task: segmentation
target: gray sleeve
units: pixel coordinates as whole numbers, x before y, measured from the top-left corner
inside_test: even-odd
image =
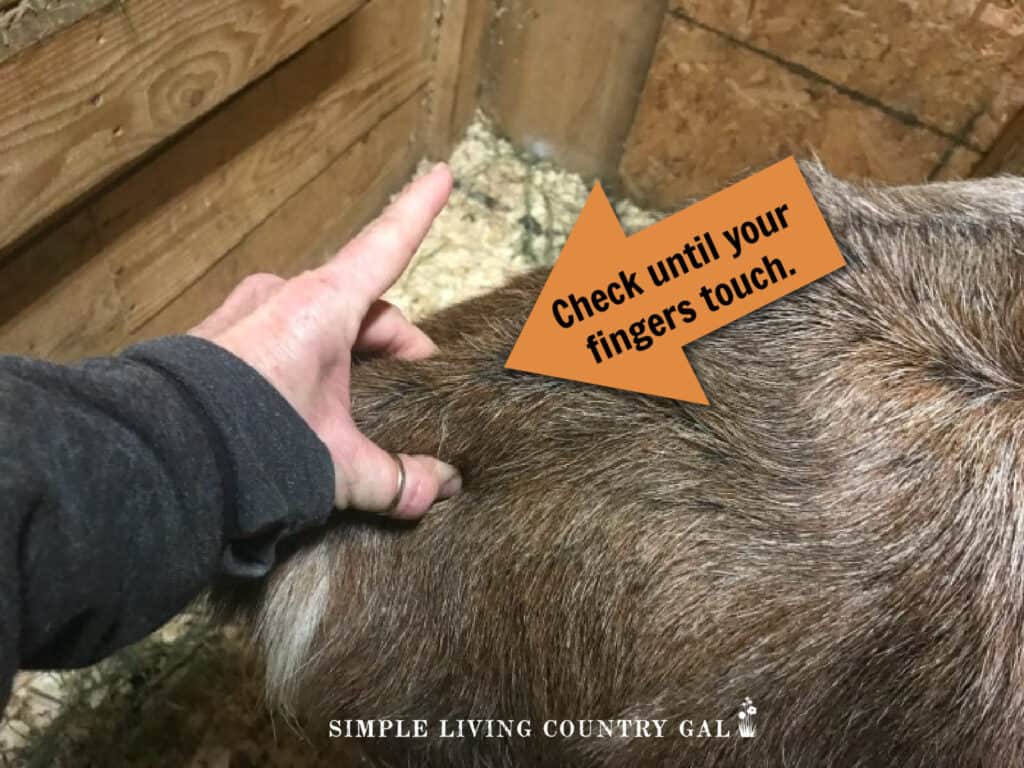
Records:
[[[262,577],[273,566],[277,541],[294,532],[326,521],[333,507],[335,473],[325,446],[281,395],[253,369],[216,345],[191,337],[172,337],[134,346],[118,357],[88,360],[69,367],[15,357],[0,357],[0,706],[6,699],[12,674],[18,667],[63,667],[85,665],[145,636],[182,609],[218,575],[246,578]]]

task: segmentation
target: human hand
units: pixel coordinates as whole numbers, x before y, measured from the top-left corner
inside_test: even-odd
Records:
[[[400,455],[406,478],[400,497],[392,507],[399,485],[399,469],[394,458],[358,430],[350,414],[350,381],[352,352],[380,354],[408,360],[426,358],[436,350],[430,339],[380,296],[399,278],[451,193],[452,176],[443,164],[411,183],[377,220],[370,224],[326,265],[288,280],[264,273],[247,277],[214,313],[189,333],[225,348],[260,372],[292,405],[327,446],[335,468],[336,506],[388,513],[407,518],[419,517],[437,500],[450,497],[462,487],[457,469],[430,456]]]

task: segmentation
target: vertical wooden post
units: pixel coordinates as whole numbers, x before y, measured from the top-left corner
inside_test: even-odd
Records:
[[[614,177],[641,93],[667,7],[667,0],[504,0],[499,9],[489,50],[487,79],[484,88],[484,106],[503,132],[518,146],[537,156],[552,158],[561,165],[589,177]]]
[[[494,16],[494,0],[441,0],[439,4],[440,24],[436,42],[437,48],[434,79],[432,84],[431,113],[427,142],[427,152],[434,158],[445,159],[463,135],[478,107],[486,35]]]

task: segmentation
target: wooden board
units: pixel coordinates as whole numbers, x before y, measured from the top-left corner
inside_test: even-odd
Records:
[[[1008,119],[1024,104],[1024,5],[1015,0],[848,0],[839,4],[814,0],[670,0],[673,13],[807,69],[915,122],[981,150],[989,146]]]
[[[124,341],[129,342],[187,331],[214,310],[244,277],[255,272],[267,272],[288,278],[322,264],[383,208],[390,196],[410,177],[420,156],[421,146],[416,137],[423,113],[421,100],[414,97],[388,116],[254,230],[205,274]]]
[[[0,273],[0,350],[64,360],[107,349],[139,330],[154,316],[385,117],[410,100],[418,98],[431,73],[430,38],[433,11],[429,3],[404,0],[374,0],[369,5],[227,105],[46,236],[24,248]],[[361,190],[359,178],[350,182]]]
[[[440,159],[447,158],[456,143],[462,138],[478,107],[486,36],[494,15],[493,0],[445,0],[442,5],[442,17],[438,36],[435,74],[431,90],[431,117],[427,149],[433,157]]]
[[[132,0],[128,3],[115,3],[0,63],[0,245],[10,243],[165,139],[192,122],[350,15],[366,0],[189,0],[185,3],[162,0]]]
[[[589,176],[615,176],[623,144],[630,127],[665,12],[666,0],[595,0],[585,3],[574,0],[507,0],[496,21],[488,57],[484,106],[517,146],[537,156],[548,157],[567,168]]]
[[[918,182],[928,179],[967,175],[980,154],[957,145],[940,132],[869,103],[815,73],[763,51],[753,49],[701,25],[669,15],[666,23],[622,161],[622,177],[626,190],[636,199],[658,208],[675,209],[719,189],[737,176],[792,153],[806,156],[815,152],[835,174],[893,182]]]

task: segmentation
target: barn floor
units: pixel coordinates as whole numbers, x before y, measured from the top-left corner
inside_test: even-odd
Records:
[[[215,768],[360,765],[360,757],[337,751],[325,754],[300,736],[294,723],[268,715],[261,701],[258,673],[237,630],[212,628],[201,610],[177,619],[154,636],[89,671],[61,674],[22,674],[16,682],[15,693],[0,726],[0,766],[125,766]],[[514,274],[555,260],[589,191],[580,178],[544,163],[528,162],[479,120],[454,152],[451,162],[457,189],[405,275],[387,296],[414,319],[499,285]],[[624,201],[615,205],[627,231],[651,224],[657,217]],[[313,722],[309,731],[318,733],[323,727]]]

